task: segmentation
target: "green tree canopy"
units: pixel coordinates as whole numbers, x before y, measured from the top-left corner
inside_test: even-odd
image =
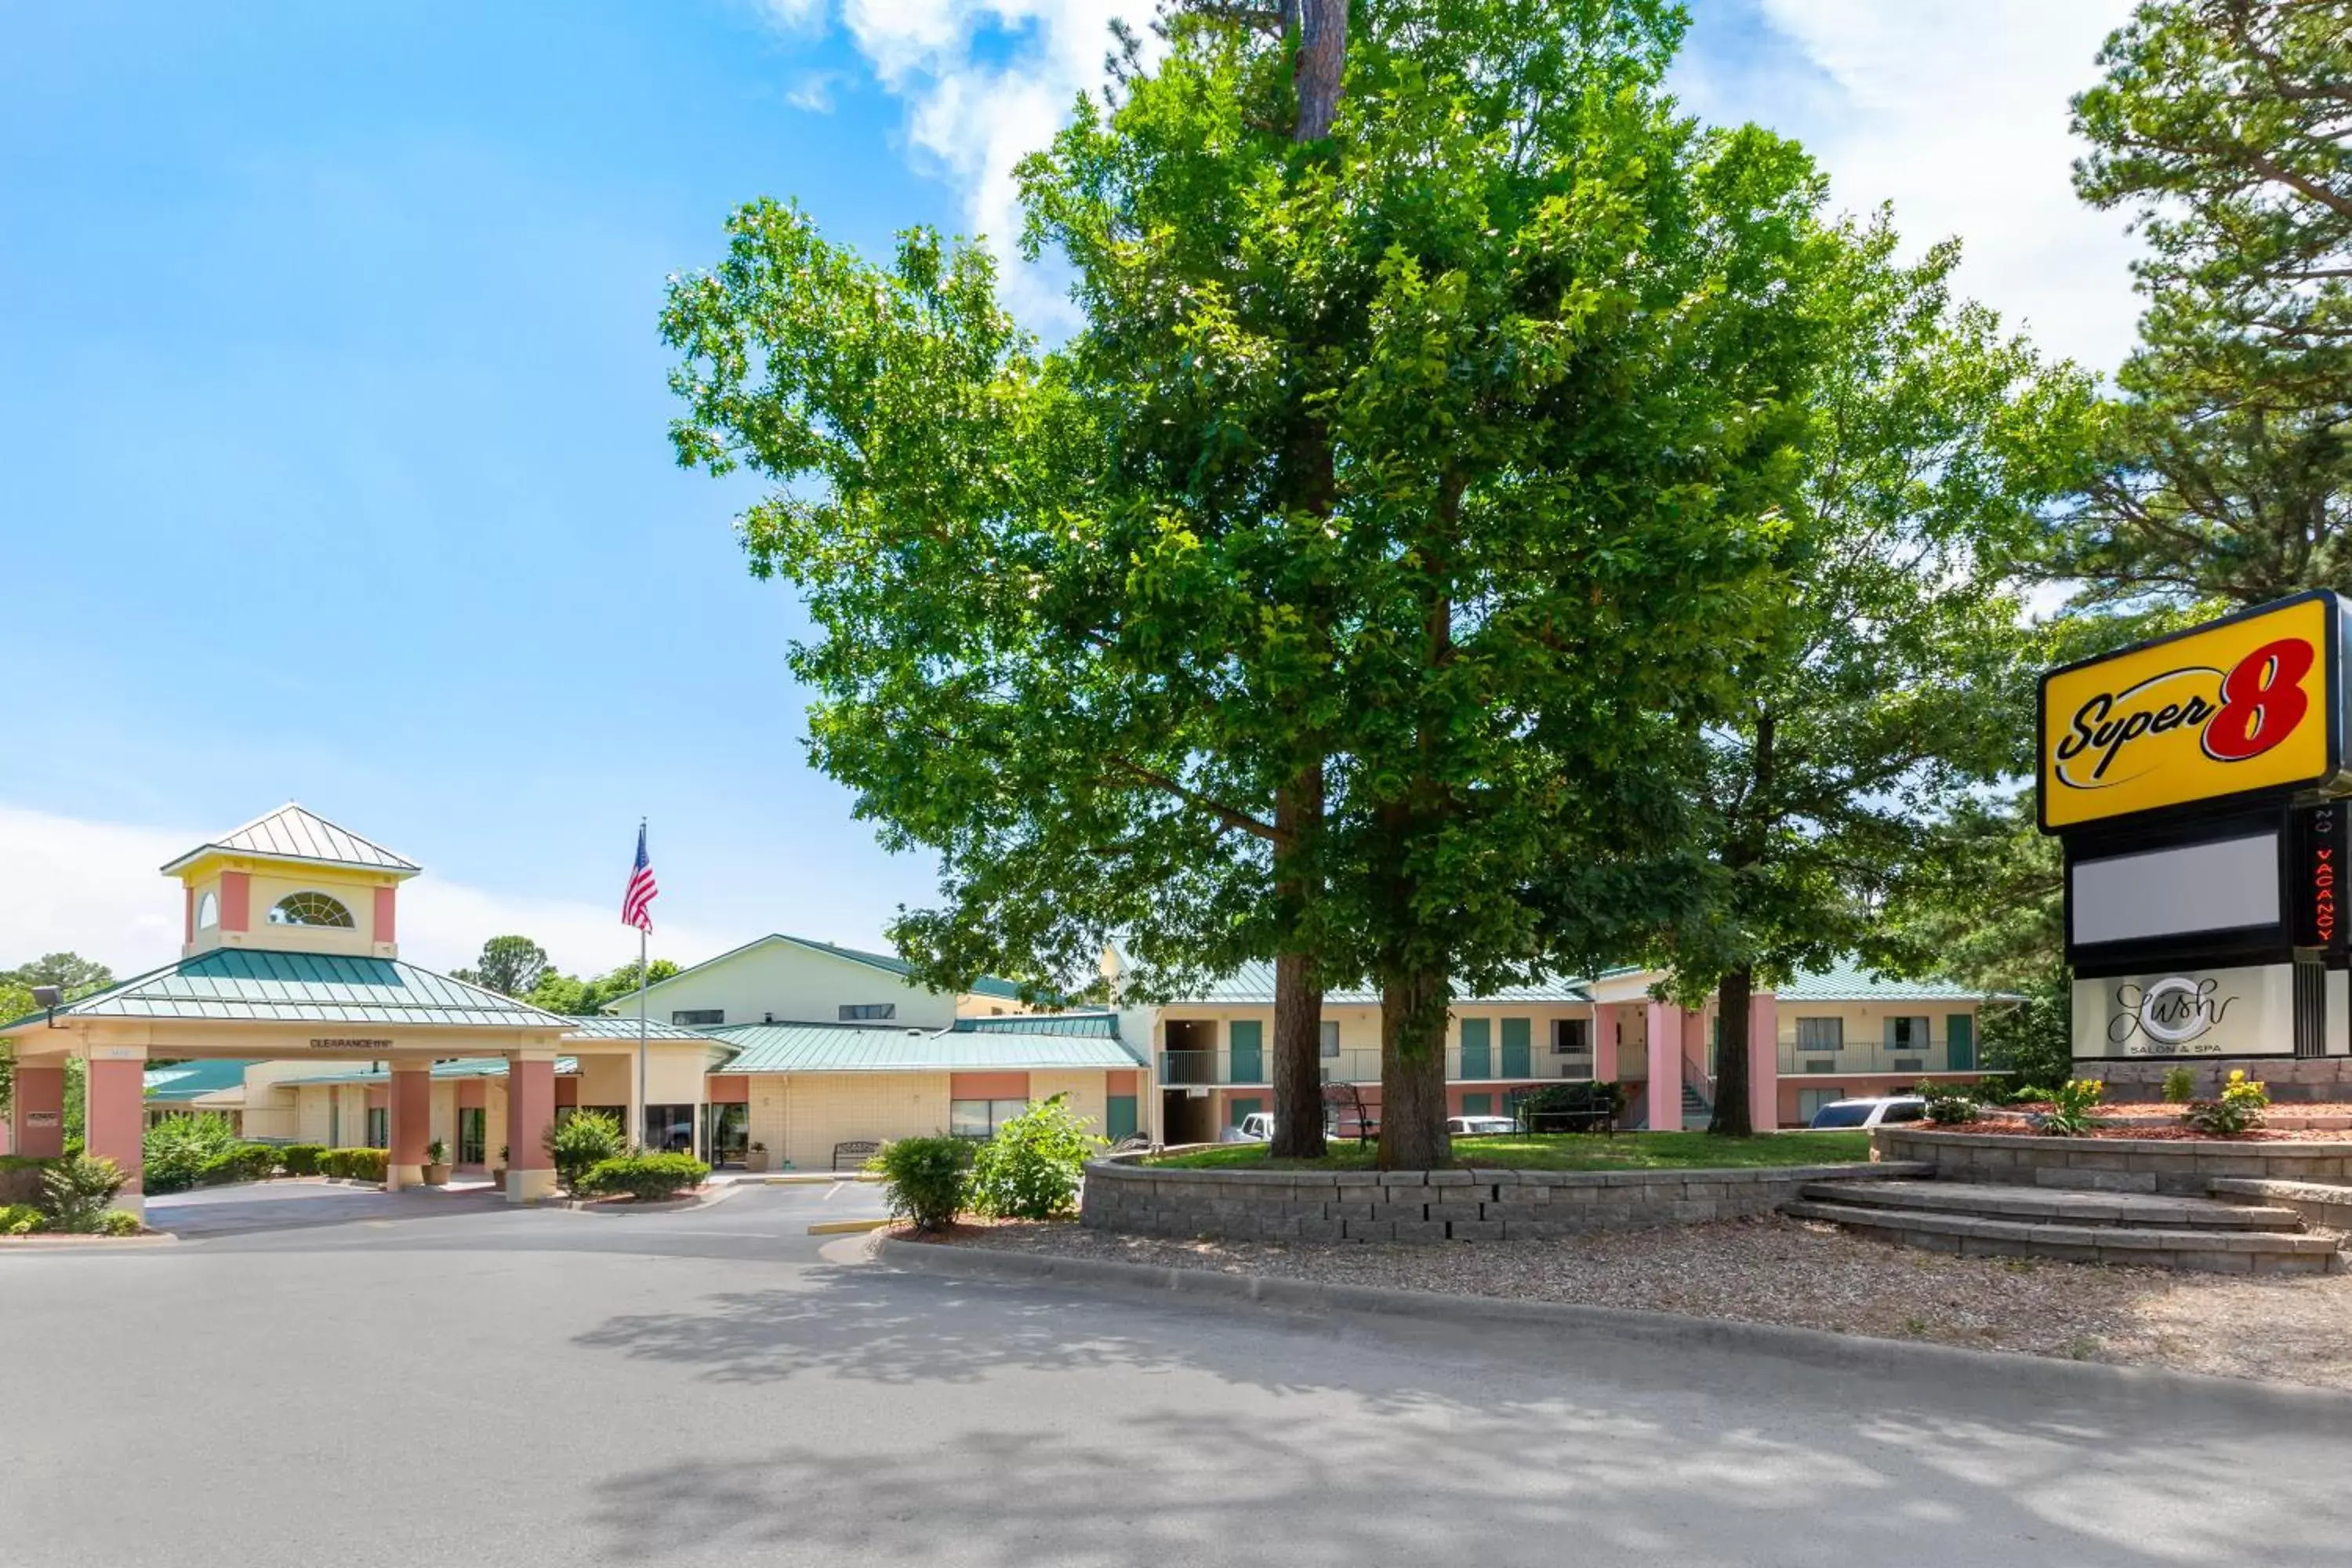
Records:
[[[743,521],[754,566],[803,588],[820,635],[793,657],[814,690],[813,750],[893,845],[938,850],[947,900],[892,933],[950,984],[982,968],[1065,979],[1120,935],[1144,983],[1288,951],[1326,978],[1370,977],[1385,995],[1383,1162],[1402,1166],[1444,1159],[1443,1049],[1447,994],[1591,957],[1592,930],[1528,896],[1559,865],[1646,840],[1671,791],[1653,759],[1733,695],[1728,666],[1770,616],[1770,560],[1795,476],[1816,327],[1786,301],[1822,251],[1817,176],[1798,149],[1755,130],[1707,133],[1676,115],[1660,83],[1683,26],[1677,10],[1644,0],[1402,0],[1357,9],[1329,137],[1296,142],[1289,41],[1197,16],[1171,18],[1169,52],[1023,167],[1029,246],[1067,257],[1086,325],[1047,353],[1000,310],[985,255],[914,231],[883,268],[825,242],[797,209],[760,202],[736,214],[721,267],[674,283],[663,331],[681,353],[679,458],[719,471],[743,464],[781,482]],[[1328,764],[1321,810],[1287,837],[1276,825],[1277,794],[1316,763]],[[1277,847],[1318,897],[1276,897]]]
[[[14,969],[0,971],[0,985],[12,984],[28,989],[38,984],[61,986],[69,1000],[115,984],[115,977],[108,966],[68,951],[46,954]],[[0,1010],[0,1017],[16,1016]]]
[[[2315,585],[2352,592],[2352,0],[2148,0],[2103,49],[2104,80],[2075,100],[2075,127],[2093,145],[2075,171],[2079,192],[2095,205],[2130,210],[2148,247],[2136,271],[2148,307],[2101,438],[2102,468],[2056,540],[2047,574],[2080,584],[2079,607],[2131,613],[2260,603]]]
[[[1757,983],[1853,954],[1874,967],[1919,972],[1942,956],[1907,940],[1912,931],[1885,918],[1888,900],[1937,868],[1936,824],[1980,788],[2024,764],[2038,639],[2027,635],[2009,584],[2011,565],[2038,542],[2042,507],[2080,481],[2091,383],[2070,366],[2048,367],[1983,309],[1954,303],[1948,289],[1958,246],[1937,246],[1917,265],[1898,264],[1890,223],[1847,231],[1840,258],[1807,280],[1801,304],[1826,326],[1831,369],[1817,382],[1787,549],[1788,593],[1773,637],[1730,656],[1741,697],[1726,719],[1697,732],[1706,784],[1696,806],[1706,856],[1693,879],[1697,907],[1672,922],[1663,952],[1676,991],[1694,1002],[1720,986],[1722,1041],[1712,1131],[1750,1132],[1747,1063],[1748,999]]]
[[[527,936],[503,935],[486,940],[475,967],[453,970],[454,977],[509,996],[521,997],[528,995],[549,971],[549,959],[545,950]]]

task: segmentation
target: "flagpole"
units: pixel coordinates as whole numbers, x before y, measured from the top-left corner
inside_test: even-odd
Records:
[[[631,1147],[640,1146],[647,1115],[646,1094],[647,1027],[646,1021],[646,994],[649,968],[647,958],[649,931],[646,924],[640,922],[640,983],[638,990],[638,1020],[640,1026],[637,1056],[638,1127],[633,1131],[629,1142]],[[641,845],[646,826],[646,819],[641,817]]]

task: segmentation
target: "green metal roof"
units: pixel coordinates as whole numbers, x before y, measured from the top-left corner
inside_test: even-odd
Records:
[[[740,1047],[721,1071],[750,1073],[1130,1068],[1142,1065],[1117,1038],[1089,1034],[950,1029],[935,1031],[900,1027],[797,1023],[719,1026],[710,1031]]]
[[[639,1037],[639,1021],[634,1016],[566,1016],[563,1021],[568,1025],[566,1038],[633,1039]],[[645,1037],[655,1040],[703,1040],[717,1043],[708,1031],[669,1024],[648,1018],[645,1024]]]
[[[457,1058],[433,1063],[429,1074],[435,1079],[465,1079],[503,1078],[508,1072],[508,1060],[502,1057]],[[345,1070],[277,1080],[278,1087],[354,1083],[374,1083],[389,1081],[389,1068],[364,1067]],[[559,1076],[577,1073],[577,1061],[572,1057],[557,1058],[554,1066]]]
[[[1118,1038],[1118,1018],[1114,1013],[1088,1013],[1033,1015],[957,1019],[952,1026],[956,1031],[997,1034],[1049,1034]]]
[[[58,1016],[173,1019],[544,1029],[575,1022],[513,999],[396,960],[242,949],[220,949],[183,960],[58,1007]],[[0,1031],[41,1020],[46,1015],[37,1014],[0,1026]]]
[[[1180,1003],[1215,1005],[1272,1005],[1275,994],[1275,971],[1271,963],[1251,963],[1203,988],[1199,995],[1180,999]],[[1472,995],[1457,989],[1453,999],[1455,1005],[1519,1003],[1578,1003],[1591,1001],[1590,993],[1576,980],[1549,980],[1537,984],[1502,987]],[[1328,989],[1323,997],[1327,1005],[1379,1006],[1380,992],[1363,986]]]
[[[1851,963],[1840,963],[1822,971],[1799,973],[1775,989],[1780,1002],[1885,1001],[1956,1002],[2007,999],[2000,996],[1939,980],[1914,981],[1878,976]]]
[[[191,1060],[147,1070],[144,1075],[145,1097],[150,1103],[189,1102],[206,1095],[243,1088],[246,1069],[252,1062],[234,1059]]]

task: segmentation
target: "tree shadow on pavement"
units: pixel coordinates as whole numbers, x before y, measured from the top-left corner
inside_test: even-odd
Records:
[[[845,1268],[811,1270],[811,1289],[719,1293],[682,1310],[618,1316],[575,1339],[581,1346],[676,1365],[701,1380],[779,1386],[772,1431],[790,1431],[805,1402],[781,1387],[798,1380],[832,1418],[806,1442],[733,1448],[696,1466],[618,1473],[598,1483],[597,1525],[619,1560],[639,1560],[684,1541],[814,1561],[1032,1564],[1043,1560],[1195,1563],[1216,1542],[1236,1561],[1370,1565],[1406,1562],[1874,1564],[1887,1562],[2118,1565],[2337,1563],[2351,1515],[2334,1483],[2352,1447],[2121,1384],[2112,1399],[2038,1393],[2032,1366],[1978,1380],[1871,1377],[1753,1355],[1561,1339],[1532,1331],[1295,1317],[1255,1309]],[[913,1397],[933,1446],[865,1448],[840,1410]],[[1084,1411],[1058,1426],[1042,1409]]]

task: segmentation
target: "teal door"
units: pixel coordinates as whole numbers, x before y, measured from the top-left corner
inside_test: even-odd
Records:
[[[1262,1113],[1265,1109],[1263,1100],[1256,1097],[1244,1097],[1231,1099],[1228,1103],[1228,1126],[1240,1127],[1247,1117]]]
[[[1489,1093],[1464,1093],[1461,1102],[1461,1114],[1465,1116],[1480,1116],[1492,1114],[1493,1096]]]
[[[1230,1024],[1230,1071],[1227,1082],[1238,1084],[1253,1084],[1265,1081],[1263,1057],[1263,1024],[1255,1020],[1239,1020]]]
[[[1500,1022],[1501,1050],[1500,1077],[1506,1079],[1524,1079],[1531,1077],[1531,1019],[1505,1017]]]
[[[1481,1080],[1492,1078],[1491,1042],[1491,1021],[1484,1018],[1465,1018],[1461,1021],[1461,1079],[1467,1080]]]
[[[1116,1095],[1106,1098],[1106,1134],[1113,1142],[1136,1135],[1139,1128],[1138,1098],[1132,1095]]]
[[[1958,1071],[1975,1070],[1977,1065],[1973,1037],[1974,1018],[1972,1015],[1957,1014],[1948,1016],[1947,1019],[1948,1059],[1950,1070]]]

